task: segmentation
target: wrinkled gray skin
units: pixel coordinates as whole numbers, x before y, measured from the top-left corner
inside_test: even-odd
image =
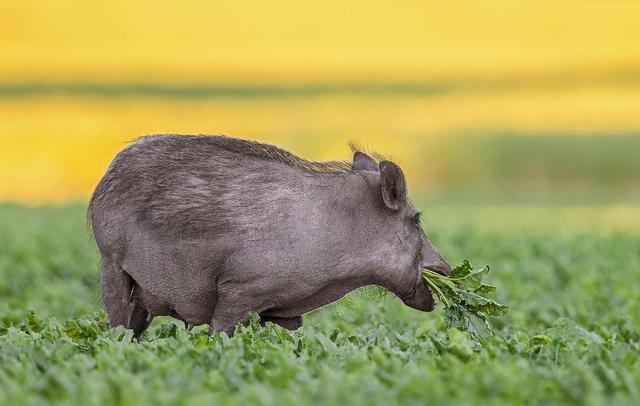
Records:
[[[237,323],[246,323],[251,310],[259,313],[263,322],[271,321],[289,329],[297,329],[302,323],[301,315],[336,300],[358,287],[374,284],[390,290],[409,306],[422,311],[432,311],[434,304],[433,297],[421,279],[420,269],[424,267],[448,275],[450,268],[426,237],[419,223],[419,215],[409,201],[403,171],[395,164],[385,160],[379,162],[357,150],[352,162],[313,162],[304,160],[274,146],[221,136],[192,136],[158,135],[140,138],[117,155],[96,188],[89,207],[89,218],[102,259],[101,285],[103,300],[112,326],[123,325],[132,329],[137,338],[146,329],[154,316],[169,315],[184,321],[188,325],[209,324],[209,332],[223,331],[231,335]]]

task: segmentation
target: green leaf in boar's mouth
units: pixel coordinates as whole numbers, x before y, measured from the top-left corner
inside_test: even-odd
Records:
[[[486,316],[502,316],[506,314],[509,307],[483,295],[485,294],[495,292],[496,287],[482,282],[491,269],[487,266],[474,271],[468,260],[464,260],[462,264],[453,269],[449,276],[444,276],[427,269],[422,270],[423,279],[433,292],[443,304],[445,309],[445,320],[448,327],[452,327],[469,332],[474,339],[480,342],[482,338],[493,334]]]

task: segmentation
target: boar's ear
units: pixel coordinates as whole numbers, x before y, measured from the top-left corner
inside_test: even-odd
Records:
[[[394,163],[389,161],[383,161],[379,163],[382,196],[386,206],[395,211],[400,209],[405,204],[407,197],[407,188],[404,175],[400,167]]]
[[[354,154],[351,169],[355,171],[361,170],[364,171],[377,171],[378,169],[377,165],[375,160],[368,155],[357,150]]]

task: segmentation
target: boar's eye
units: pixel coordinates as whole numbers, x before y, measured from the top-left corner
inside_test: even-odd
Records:
[[[414,216],[414,221],[416,225],[416,226],[421,227],[421,217],[422,213],[421,212],[417,212]]]

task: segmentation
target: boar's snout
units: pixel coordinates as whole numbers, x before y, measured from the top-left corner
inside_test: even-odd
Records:
[[[414,286],[412,290],[407,297],[402,299],[404,303],[408,306],[421,311],[429,312],[434,309],[434,300],[432,294],[422,279],[422,277],[418,277]]]
[[[441,255],[429,240],[427,240],[423,247],[422,254],[422,258],[423,258],[421,266],[423,269],[425,268],[438,273],[442,275],[447,276],[451,273],[452,270],[449,264],[445,261]]]

